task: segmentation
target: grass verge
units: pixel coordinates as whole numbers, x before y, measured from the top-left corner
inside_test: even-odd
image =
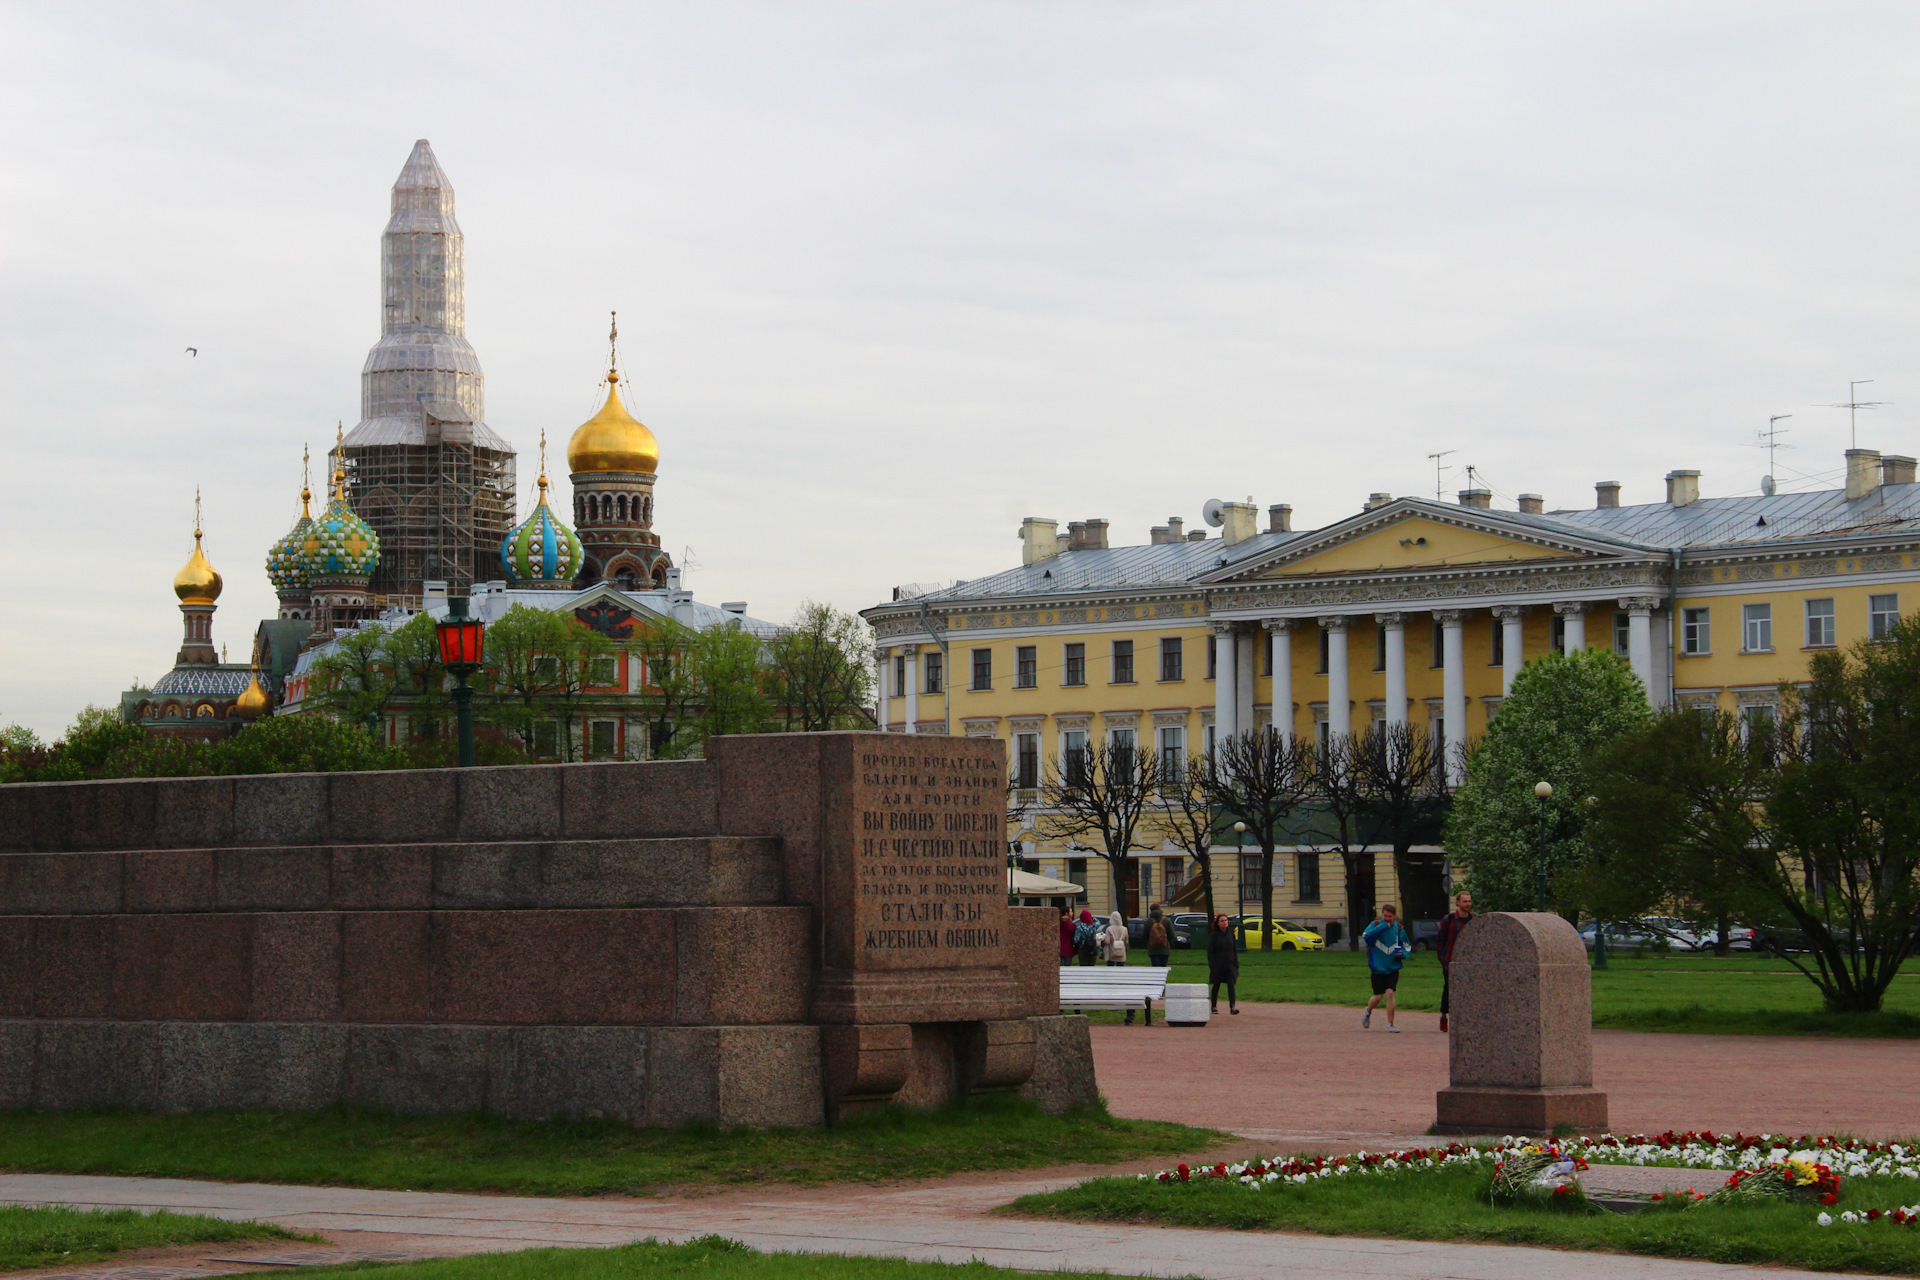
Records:
[[[764,1254],[720,1236],[709,1236],[676,1246],[648,1240],[610,1249],[551,1249],[464,1257],[394,1265],[378,1265],[382,1280],[613,1280],[697,1275],[704,1280],[985,1280],[989,1277],[1019,1278],[1029,1274],[1000,1268],[977,1261],[960,1264],[829,1254]],[[332,1275],[371,1267],[340,1267],[305,1270],[304,1275]],[[1062,1273],[1069,1276],[1105,1277],[1106,1273]]]
[[[307,1114],[245,1112],[157,1115],[114,1112],[0,1112],[0,1170],[200,1178],[236,1181],[568,1196],[649,1191],[670,1185],[857,1182],[926,1178],[974,1170],[1031,1168],[1086,1161],[1096,1153],[1122,1149],[1136,1156],[1196,1151],[1228,1139],[1228,1134],[1163,1122],[1118,1119],[1097,1108],[1057,1117],[1020,1098],[991,1098],[925,1114],[891,1108],[820,1130],[639,1129],[614,1122],[518,1122],[486,1117],[406,1117],[338,1110]]]
[[[166,1212],[143,1213],[135,1210],[84,1210],[66,1207],[0,1206],[0,1271],[91,1262],[131,1249],[168,1245],[266,1239],[312,1239],[272,1225]]]
[[[1789,1266],[1898,1275],[1920,1275],[1920,1231],[1884,1221],[1863,1225],[1817,1226],[1818,1205],[1783,1202],[1738,1206],[1656,1208],[1639,1214],[1579,1216],[1535,1208],[1493,1208],[1483,1197],[1490,1176],[1484,1168],[1457,1168],[1332,1180],[1255,1191],[1212,1180],[1172,1186],[1132,1179],[1100,1178],[1064,1190],[1020,1198],[1003,1212],[1078,1220],[1541,1246],[1699,1259],[1735,1264]],[[1903,1190],[1911,1202],[1915,1184],[1903,1180],[1849,1181],[1843,1188],[1839,1209],[1893,1208]]]

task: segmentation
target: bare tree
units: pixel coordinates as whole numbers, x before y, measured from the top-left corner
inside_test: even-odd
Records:
[[[1444,751],[1427,732],[1402,721],[1369,728],[1352,743],[1351,764],[1358,786],[1371,815],[1373,832],[1392,847],[1397,884],[1409,884],[1405,862],[1412,846],[1424,832],[1436,835],[1449,797],[1445,787]]]
[[[1208,798],[1217,809],[1245,823],[1258,840],[1261,860],[1260,887],[1263,922],[1273,920],[1273,861],[1279,830],[1314,793],[1315,753],[1311,744],[1291,734],[1282,735],[1270,728],[1258,728],[1218,739],[1205,776]],[[1272,950],[1270,922],[1261,929],[1261,950]]]
[[[1131,740],[1111,739],[1104,745],[1078,754],[1064,769],[1049,760],[1041,787],[1039,829],[1055,839],[1098,841],[1094,850],[1110,863],[1117,904],[1124,900],[1131,873],[1131,852],[1144,847],[1136,839],[1141,818],[1159,786],[1159,767],[1154,753],[1140,751]]]
[[[1371,843],[1378,821],[1366,776],[1358,762],[1361,752],[1355,735],[1332,733],[1317,755],[1313,776],[1312,800],[1319,814],[1317,850],[1337,853],[1342,859],[1349,914],[1348,934],[1355,937],[1364,925],[1362,918],[1368,893],[1361,893],[1363,867],[1372,868],[1366,848]]]
[[[1208,759],[1201,755],[1189,756],[1178,777],[1168,776],[1164,770],[1154,799],[1154,805],[1173,843],[1198,863],[1204,886],[1205,908],[1210,923],[1216,912],[1211,862],[1212,847],[1215,841],[1215,811],[1207,784]]]

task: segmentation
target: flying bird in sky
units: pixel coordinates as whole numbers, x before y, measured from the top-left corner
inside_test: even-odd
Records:
[[[197,358],[197,348],[190,346],[185,349],[186,353]]]

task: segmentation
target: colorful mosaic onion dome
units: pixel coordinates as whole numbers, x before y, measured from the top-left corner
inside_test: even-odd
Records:
[[[344,460],[340,457],[337,441],[333,497],[326,511],[309,526],[301,550],[301,558],[308,583],[330,578],[369,578],[378,563],[380,545],[378,535],[352,511],[345,494]]]
[[[269,551],[266,562],[267,574],[273,586],[280,592],[303,590],[308,586],[303,555],[305,541],[313,523],[310,511],[311,493],[303,474],[303,486],[301,492],[302,511],[300,516],[289,532],[273,544]]]
[[[211,605],[216,602],[223,588],[223,580],[204,555],[201,545],[200,497],[197,490],[194,534],[195,546],[189,559],[176,575],[173,582],[173,589],[182,604]]]
[[[507,535],[502,544],[500,556],[503,567],[509,578],[519,582],[571,582],[580,572],[584,558],[581,544],[574,532],[554,516],[547,499],[548,480],[545,463],[545,435],[541,439],[541,469],[537,480],[539,495],[535,509],[528,519]]]
[[[567,458],[571,473],[622,472],[653,474],[657,471],[659,452],[655,435],[627,411],[619,395],[617,361],[611,351],[617,339],[617,326],[610,332],[610,366],[605,380],[608,390],[606,401],[596,415],[576,429],[568,444]]]

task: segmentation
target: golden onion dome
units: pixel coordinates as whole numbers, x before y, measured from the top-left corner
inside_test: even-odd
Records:
[[[189,559],[176,575],[172,587],[183,604],[211,605],[216,602],[223,588],[222,578],[206,558],[201,547],[201,532],[196,528],[194,549]]]
[[[261,683],[257,663],[253,669],[249,685],[236,700],[233,707],[233,714],[244,720],[250,721],[258,718],[270,709],[271,700]]]
[[[619,395],[616,370],[610,370],[607,378],[608,394],[602,409],[574,432],[568,444],[567,457],[571,473],[628,472],[652,474],[658,469],[658,446],[654,433],[627,411]]]

